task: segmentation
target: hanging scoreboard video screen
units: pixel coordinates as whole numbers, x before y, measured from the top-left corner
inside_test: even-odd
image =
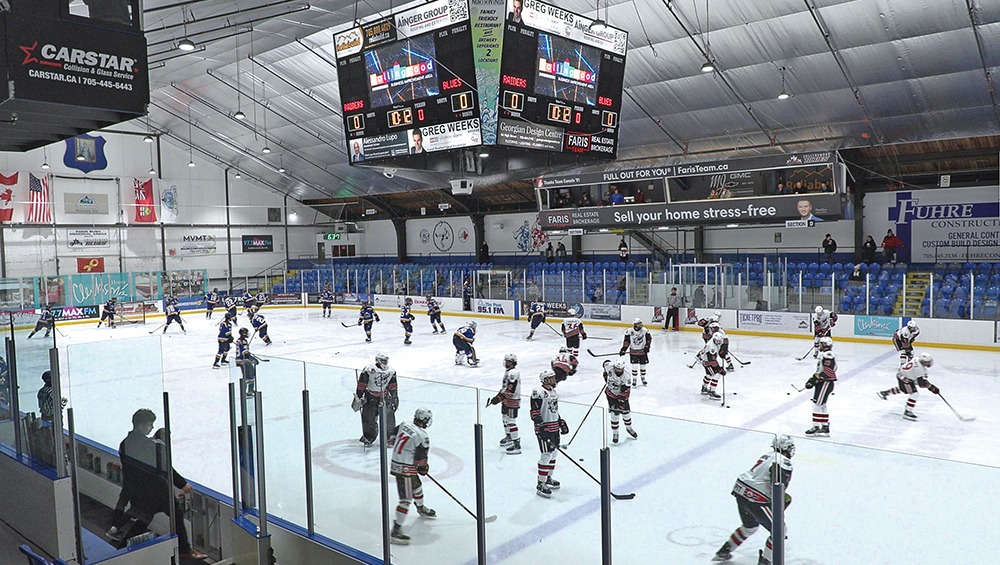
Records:
[[[351,163],[358,163],[480,145],[482,141],[474,62],[468,0],[436,0],[412,9],[338,33],[334,39],[347,146]]]
[[[591,20],[537,0],[507,0],[507,15],[504,32],[499,103],[498,144],[611,158],[616,156],[627,41],[627,32],[610,27],[598,32],[590,29]]]

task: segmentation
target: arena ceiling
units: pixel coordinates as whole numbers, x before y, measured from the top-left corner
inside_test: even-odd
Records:
[[[1000,3],[975,0],[610,0],[600,3],[600,17],[630,33],[622,111],[618,167],[651,162],[666,163],[838,148],[875,177],[885,174],[888,183],[904,180],[909,174],[996,169],[1000,114],[996,89],[1000,68]],[[253,182],[315,204],[352,202],[392,216],[412,214],[423,204],[447,201],[459,212],[533,208],[530,179],[535,171],[512,172],[479,179],[475,197],[453,198],[445,188],[450,174],[398,175],[388,179],[379,172],[348,166],[331,36],[357,20],[365,21],[401,8],[383,0],[145,0],[144,21],[149,48],[151,84],[149,127],[169,142],[239,171]],[[559,0],[560,7],[596,18],[597,4],[591,0]],[[195,51],[181,52],[176,46],[185,35],[197,44]],[[717,66],[715,73],[700,72],[707,58]],[[779,101],[783,78],[789,98]],[[238,109],[248,116],[243,121],[233,117]]]

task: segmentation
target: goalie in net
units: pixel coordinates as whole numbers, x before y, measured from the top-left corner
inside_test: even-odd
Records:
[[[146,324],[146,308],[144,302],[121,302],[117,304],[116,312],[119,323],[138,324]]]

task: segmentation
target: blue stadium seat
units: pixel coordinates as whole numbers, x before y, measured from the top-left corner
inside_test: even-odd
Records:
[[[840,303],[840,312],[847,312],[851,310],[853,306],[853,297],[845,295],[841,298]]]
[[[998,300],[1000,297],[1000,285],[992,285],[987,288],[986,297],[989,300]]]
[[[839,274],[843,273],[845,268],[844,264],[838,263],[834,263],[832,267],[832,271],[835,273]]]
[[[942,298],[935,301],[935,315],[939,317],[946,317],[950,315],[950,309],[951,301],[948,299]]]
[[[822,273],[828,273],[831,271],[831,267],[829,263],[823,263],[819,265],[819,272]]]
[[[921,317],[928,317],[930,313],[930,299],[925,299],[921,301],[920,312]]]
[[[809,263],[807,267],[809,272],[814,273],[814,274],[818,272],[819,268],[819,264],[815,262],[811,262],[813,263]]]
[[[877,277],[882,269],[878,263],[871,263],[869,266],[868,271],[873,277]]]
[[[997,318],[998,308],[998,304],[996,300],[987,300],[984,304],[983,311],[982,313],[983,317],[993,319]]]

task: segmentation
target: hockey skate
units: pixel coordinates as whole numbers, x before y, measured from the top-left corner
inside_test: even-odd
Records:
[[[648,386],[648,384],[645,378],[643,378],[642,380],[641,378],[642,386]]]
[[[499,443],[501,447],[505,447],[511,443],[513,442],[513,440],[508,433],[503,439],[501,439]]]
[[[716,391],[709,389],[706,394],[710,399],[715,400],[719,400],[722,398],[721,397]]]
[[[731,361],[727,363],[726,369],[729,371],[733,371],[736,369]]]
[[[550,498],[552,494],[551,490],[546,484],[542,482],[538,482],[536,488],[536,494],[541,497]]]
[[[370,343],[372,340],[369,336],[365,341]]]
[[[633,387],[637,386],[637,379],[633,378],[631,382],[631,386]]]
[[[712,559],[713,562],[729,561],[732,557],[731,551],[730,551],[728,543],[726,543],[717,551],[715,555]]]
[[[560,482],[553,479],[549,476],[546,480],[546,485],[549,489],[554,490],[558,490],[560,487]]]
[[[437,334],[439,333],[437,329],[435,328],[433,332],[431,333],[433,334]]]
[[[528,335],[526,338],[527,341],[531,341],[532,339],[532,335]]]
[[[631,428],[626,428],[627,433],[634,439],[637,439],[637,432],[633,431],[635,430]]]
[[[417,505],[416,508],[419,516],[426,518],[436,518],[436,511],[424,505]]]
[[[811,437],[829,437],[829,425],[815,425],[804,433]]]
[[[403,343],[404,345],[408,345],[412,344],[412,341],[408,340],[410,339],[405,339]]]
[[[879,398],[883,400],[886,400],[889,394],[889,391],[879,391],[876,393]]]
[[[764,552],[763,550],[759,550],[759,557],[757,565],[771,565],[771,561],[765,558],[764,556]]]
[[[410,541],[410,537],[401,532],[400,524],[394,524],[392,531],[390,535],[390,542],[393,544],[404,545],[408,545]]]
[[[222,365],[228,365],[230,364],[228,360],[226,359],[222,359],[221,362]]]
[[[471,367],[477,367],[479,364],[479,360],[477,359],[469,359],[467,364]]]
[[[514,440],[507,445],[505,453],[509,455],[521,454],[521,449],[520,440],[518,439]]]
[[[909,410],[905,410],[903,414],[903,418],[910,421],[917,421],[918,418],[916,414]]]
[[[706,397],[709,393],[709,390],[707,386],[705,385],[704,384],[701,388],[701,395],[706,395]]]
[[[463,363],[463,355],[460,353],[456,355],[455,362],[456,365],[462,365]]]
[[[221,369],[220,365],[218,363],[214,363],[212,367],[214,369]]]
[[[615,432],[613,433],[612,442],[613,444],[617,444],[619,441],[619,436],[617,432]]]

